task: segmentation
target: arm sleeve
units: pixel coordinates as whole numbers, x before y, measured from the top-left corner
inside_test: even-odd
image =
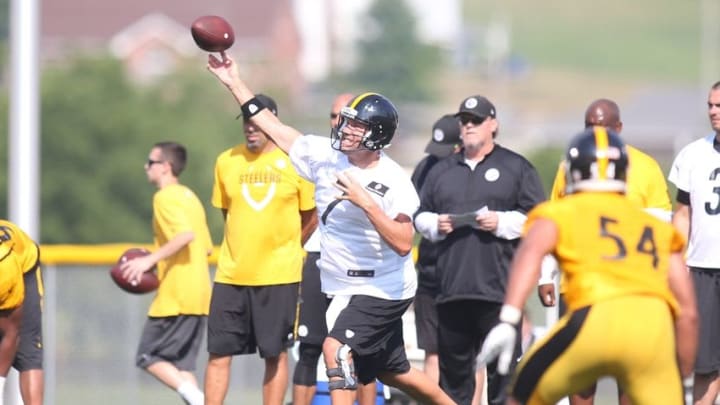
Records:
[[[420,207],[414,218],[414,224],[417,231],[424,237],[432,242],[436,242],[445,239],[446,235],[439,234],[438,229],[438,217],[439,213],[436,210],[433,198],[434,194],[433,190],[438,177],[439,170],[437,164],[432,171],[430,170],[422,185],[420,192]]]
[[[540,277],[538,283],[540,285],[549,284],[554,283],[555,278],[559,273],[558,265],[557,261],[553,255],[546,255],[542,260]]]
[[[498,223],[497,227],[493,233],[496,236],[503,239],[511,240],[519,238],[521,236],[524,223],[526,219],[526,215],[518,211],[503,211],[497,212],[498,218]]]
[[[689,175],[686,167],[685,154],[687,146],[683,149],[679,153],[674,160],[672,165],[668,176],[668,180],[675,185],[677,189],[685,191],[689,191]]]
[[[214,170],[214,180],[211,201],[212,205],[217,208],[226,209],[229,207],[229,200],[227,196],[224,191],[220,174],[221,169],[220,165],[221,157],[219,157],[216,162]]]
[[[438,214],[430,212],[421,212],[414,218],[414,224],[417,231],[424,237],[432,242],[436,242],[445,239],[446,235],[439,234],[437,225],[438,221]]]
[[[527,161],[525,161],[525,167],[521,174],[522,177],[519,183],[519,192],[517,206],[515,210],[523,213],[527,213],[537,205],[545,200],[545,193],[539,175],[533,166]]]
[[[306,135],[296,139],[288,153],[292,164],[299,175],[310,182],[315,182],[315,170],[316,163],[327,158],[326,154],[330,148],[330,141],[326,138],[313,135]]]
[[[166,237],[169,240],[181,232],[193,231],[192,225],[190,221],[183,205],[176,197],[169,196],[156,195],[154,199],[154,214],[156,217],[156,223],[161,227],[161,231]]]
[[[298,208],[302,211],[307,211],[311,210],[315,207],[314,192],[315,188],[313,183],[311,183],[303,178],[300,178],[299,191],[299,201],[300,207]]]

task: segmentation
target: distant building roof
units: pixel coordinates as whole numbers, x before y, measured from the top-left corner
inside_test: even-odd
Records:
[[[131,74],[142,80],[166,73],[174,68],[178,59],[202,53],[193,43],[189,27],[196,18],[203,15],[219,15],[226,19],[233,27],[236,39],[231,53],[253,73],[258,73],[258,81],[272,80],[276,86],[296,91],[304,85],[299,73],[298,62],[300,43],[290,0],[266,0],[239,5],[237,0],[217,0],[210,2],[166,0],[126,0],[113,2],[94,0],[54,0],[42,3],[41,12],[41,55],[44,60],[55,60],[64,58],[68,53],[108,51],[125,62]],[[258,63],[265,66],[261,69],[249,65]]]

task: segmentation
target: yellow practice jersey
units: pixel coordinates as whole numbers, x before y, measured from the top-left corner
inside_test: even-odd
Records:
[[[215,179],[212,201],[214,206],[227,210],[224,238],[219,255],[215,281],[228,284],[253,286],[286,284],[300,281],[304,254],[301,244],[301,220],[299,212],[313,209],[315,205],[313,195],[315,186],[298,176],[287,155],[279,149],[260,154],[251,153],[243,143],[224,152],[218,157],[215,168]]]
[[[650,156],[630,145],[626,145],[628,153],[629,165],[627,180],[626,197],[640,208],[655,208],[670,212],[672,207],[664,175],[657,162]],[[561,162],[558,168],[549,200],[556,200],[566,195],[566,175],[564,162]]]
[[[0,309],[7,309],[14,308],[21,305],[24,299],[25,294],[24,289],[23,274],[33,269],[38,264],[39,250],[35,242],[23,231],[16,225],[6,220],[0,220]]]
[[[536,219],[543,218],[553,221],[558,226],[558,242],[553,252],[565,277],[564,298],[570,311],[601,301],[628,295],[654,295],[666,300],[673,311],[677,311],[677,303],[670,290],[668,282],[669,258],[672,252],[680,252],[684,249],[685,241],[678,231],[671,225],[638,208],[635,203],[618,193],[580,192],[555,201],[546,202],[538,206],[530,212],[525,226],[527,231]]]
[[[194,238],[191,242],[176,253],[159,262],[157,266],[160,285],[148,312],[148,316],[157,317],[184,315],[204,315],[208,313],[211,291],[211,283],[208,262],[208,254],[212,247],[212,242],[206,219],[205,209],[195,193],[184,185],[176,184],[164,187],[156,192],[153,199],[153,229],[155,237],[155,247],[159,248],[179,234],[185,232],[193,232]]]

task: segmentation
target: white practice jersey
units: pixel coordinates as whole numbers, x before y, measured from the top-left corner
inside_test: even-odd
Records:
[[[720,269],[720,256],[717,251],[720,244],[720,153],[715,150],[713,146],[714,134],[687,144],[675,158],[668,177],[669,181],[676,185],[678,189],[689,193],[690,199],[690,234],[686,261],[689,266],[707,268]]]
[[[322,291],[329,295],[366,295],[384,299],[406,299],[414,297],[417,284],[412,255],[400,256],[382,239],[363,211],[351,202],[335,199],[342,192],[333,185],[337,182],[336,172],[347,172],[354,180],[363,185],[373,199],[391,219],[402,213],[411,218],[419,206],[419,198],[406,172],[393,160],[382,154],[377,165],[368,169],[361,169],[351,164],[343,153],[332,148],[329,138],[312,135],[307,135],[296,139],[289,154],[292,163],[299,174],[315,184],[315,198],[319,221],[321,257],[317,264],[321,271]]]

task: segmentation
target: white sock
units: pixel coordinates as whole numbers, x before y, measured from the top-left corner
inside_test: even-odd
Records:
[[[202,391],[196,386],[188,381],[182,382],[177,390],[180,396],[190,405],[204,405],[204,395]]]

